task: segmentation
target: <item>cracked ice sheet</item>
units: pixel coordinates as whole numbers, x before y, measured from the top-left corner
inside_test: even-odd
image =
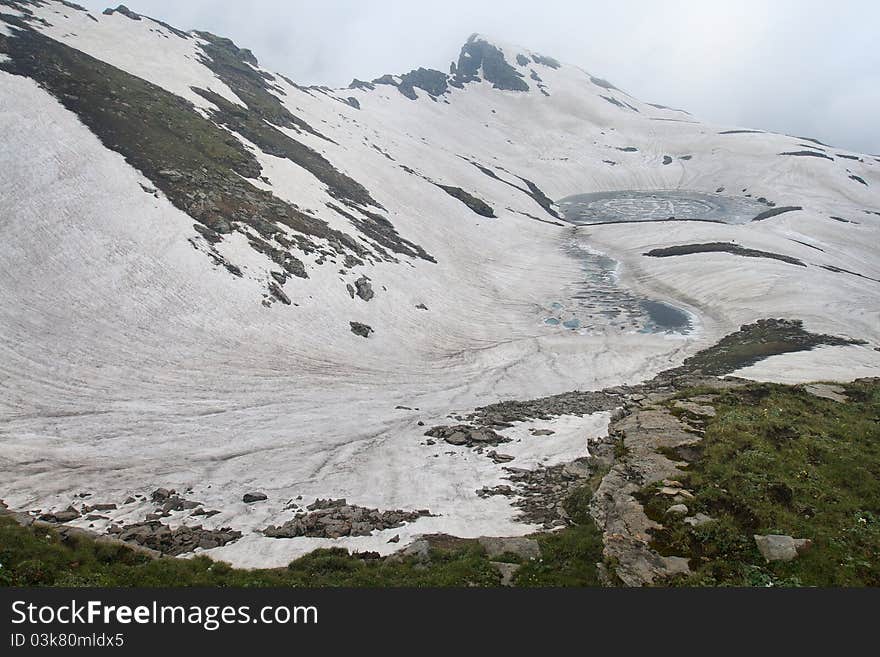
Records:
[[[319,547],[342,547],[352,550],[390,554],[423,534],[446,533],[465,538],[487,535],[519,536],[538,530],[537,526],[514,521],[519,511],[509,503],[514,500],[499,495],[481,499],[475,493],[479,488],[507,483],[505,466],[529,469],[557,465],[588,455],[588,443],[607,434],[610,412],[605,411],[583,416],[561,416],[548,421],[517,422],[514,427],[498,432],[513,440],[478,454],[470,448],[452,446],[440,440],[433,446],[426,445],[421,426],[389,451],[388,457],[410,460],[414,467],[407,480],[406,501],[399,506],[405,510],[428,508],[436,517],[422,518],[398,528],[376,532],[366,537],[331,539],[304,537],[289,539],[268,538],[255,533],[247,534],[233,544],[203,552],[214,558],[232,562],[241,567],[280,566]],[[281,524],[295,515],[291,512],[267,516],[258,505],[249,505],[250,515],[234,514],[239,527],[246,523],[250,530],[262,529],[268,524]],[[514,456],[515,460],[506,464],[495,464],[486,454],[492,449]],[[365,501],[379,494],[372,490],[347,496],[349,503],[368,505]],[[546,436],[531,436],[530,428],[550,429],[556,433]],[[217,526],[223,526],[222,514],[212,518]],[[393,536],[399,536],[399,542],[387,543]],[[300,504],[310,504],[312,500],[307,497]],[[379,469],[378,477],[389,474]],[[399,508],[393,504],[383,509]]]

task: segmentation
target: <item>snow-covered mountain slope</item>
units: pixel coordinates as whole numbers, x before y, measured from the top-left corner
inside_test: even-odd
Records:
[[[251,53],[208,33],[187,33],[123,9],[95,16],[68,2],[2,0],[0,4],[0,442],[1,497],[17,508],[63,509],[82,491],[109,503],[165,485],[222,512],[207,520],[175,511],[167,521],[240,529],[246,536],[212,553],[243,565],[282,563],[329,539],[271,539],[255,531],[293,516],[290,500],[332,496],[379,509],[428,509],[434,514],[399,528],[338,541],[387,553],[418,533],[441,531],[463,535],[528,533],[506,497],[479,498],[474,490],[503,482],[502,466],[468,449],[424,445],[424,429],[483,403],[639,382],[747,323],[767,316],[801,319],[807,329],[866,342],[773,357],[743,371],[754,378],[806,380],[878,375],[880,364],[880,158],[836,149],[809,139],[705,124],[683,111],[641,102],[598,77],[533,52],[473,35],[449,74],[424,69],[337,89],[304,87],[260,67]],[[535,444],[520,425],[506,431],[522,441],[504,446],[520,468],[564,462],[586,452],[587,438],[603,433],[608,413],[554,419],[555,437]],[[156,506],[143,499],[89,522],[97,528],[140,520]],[[245,505],[241,495],[254,489],[268,493],[268,501]]]

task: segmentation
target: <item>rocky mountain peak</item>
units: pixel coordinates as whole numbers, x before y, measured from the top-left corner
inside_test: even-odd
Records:
[[[103,14],[109,16],[118,13],[129,18],[133,20],[141,20],[141,15],[134,12],[121,3],[115,8],[108,8],[103,11]]]

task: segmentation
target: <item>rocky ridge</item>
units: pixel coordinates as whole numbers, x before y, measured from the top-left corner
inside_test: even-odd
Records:
[[[294,518],[278,526],[270,525],[261,532],[266,536],[276,538],[293,538],[303,536],[334,539],[346,536],[369,536],[372,532],[396,528],[425,516],[432,515],[428,510],[406,511],[399,510],[383,511],[350,504],[344,499],[318,499]]]

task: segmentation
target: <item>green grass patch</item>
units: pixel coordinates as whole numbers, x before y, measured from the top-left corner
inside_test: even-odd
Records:
[[[189,559],[169,558],[151,559],[123,546],[106,546],[87,539],[62,542],[54,531],[22,527],[9,518],[0,518],[0,586],[143,587],[228,586],[233,587],[310,587],[351,586],[375,587],[388,586],[418,587],[441,586],[497,586],[500,577],[477,542],[464,542],[452,549],[431,549],[429,560],[422,562],[414,557],[397,560],[377,558],[373,555],[352,555],[343,549],[320,549],[292,562],[287,568],[245,570],[201,556]]]
[[[715,405],[718,415],[708,421],[699,456],[679,479],[696,497],[686,502],[691,512],[704,512],[716,521],[692,529],[680,519],[667,518],[664,513],[672,501],[654,494],[656,486],[645,488],[639,496],[649,516],[666,526],[655,533],[653,545],[660,553],[691,557],[693,576],[679,583],[694,585],[761,585],[880,586],[880,384],[876,381],[860,381],[845,387],[850,401],[843,403],[817,398],[796,386],[757,384],[721,393]],[[765,563],[755,544],[753,534],[784,534],[813,540],[812,549],[791,562]]]
[[[686,359],[681,366],[666,371],[657,376],[669,378],[691,374],[700,374],[712,376],[722,376],[758,362],[772,355],[808,350],[821,345],[841,346],[861,343],[857,341],[830,335],[808,333],[800,320],[772,319],[763,319],[751,324],[741,326],[739,330],[726,336],[713,346],[709,347]]]

